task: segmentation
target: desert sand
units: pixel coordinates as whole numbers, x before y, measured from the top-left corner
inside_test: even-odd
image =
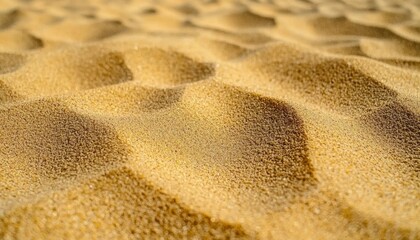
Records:
[[[0,239],[420,239],[420,2],[415,0],[364,0],[292,0],[122,1],[91,0],[51,1],[0,0]]]

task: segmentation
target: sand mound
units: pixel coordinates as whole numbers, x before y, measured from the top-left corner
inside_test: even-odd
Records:
[[[230,12],[223,14],[218,12],[213,15],[215,16],[210,16],[206,18],[200,18],[198,22],[202,25],[206,26],[210,26],[219,29],[236,29],[234,30],[241,29],[239,30],[251,28],[267,27],[274,26],[275,22],[273,18],[264,17],[253,13],[249,11],[239,11],[237,12]]]
[[[65,92],[95,88],[119,83],[132,80],[132,74],[125,64],[122,54],[104,50],[94,47],[76,48],[47,51],[41,56],[37,56],[35,61],[27,60],[25,65],[21,66],[21,71],[15,71],[9,74],[0,75],[0,82],[9,87],[23,98],[27,98],[53,95]],[[27,77],[28,73],[32,76],[29,82]],[[44,66],[48,66],[49,71],[44,71]],[[29,59],[34,56],[28,56]]]
[[[27,50],[39,48],[43,46],[43,42],[39,39],[27,33],[20,31],[16,31],[12,30],[10,31],[4,31],[0,33],[1,45],[0,49],[3,51],[12,51]]]
[[[148,48],[127,52],[124,55],[125,61],[133,73],[135,80],[140,81],[146,85],[158,87],[168,87],[203,80],[213,75],[214,69],[211,65],[195,61],[180,53],[169,51],[165,51],[158,49],[146,49]]]
[[[174,198],[157,189],[138,174],[127,168],[111,171],[104,175],[84,182],[57,194],[39,199],[28,205],[15,208],[1,220],[0,226],[8,232],[4,237],[9,238],[25,238],[29,235],[36,235],[51,238],[75,237],[84,238],[86,232],[93,232],[92,238],[118,238],[127,231],[133,235],[155,238],[166,236],[173,238],[208,238],[215,239],[238,238],[247,238],[242,227],[213,220],[210,217],[189,209],[188,206],[181,204]],[[126,209],[137,209],[127,214]],[[94,210],[90,206],[97,206]],[[23,232],[20,227],[24,227]]]
[[[245,0],[217,1],[77,1],[0,1],[0,179],[0,239],[284,239],[420,239],[419,177],[420,167],[420,8],[416,1],[326,0],[251,1]]]
[[[67,42],[84,42],[98,40],[106,38],[116,34],[120,32],[124,31],[125,27],[118,21],[111,21],[107,20],[101,21],[97,21],[89,19],[73,19],[71,20],[63,20],[63,21],[47,27],[37,32],[37,35],[43,38],[50,40],[60,41]]]

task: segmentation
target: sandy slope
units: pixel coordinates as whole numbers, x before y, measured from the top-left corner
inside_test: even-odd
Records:
[[[234,238],[285,239],[420,239],[420,1],[353,0],[181,1],[107,1],[103,0],[39,1],[0,0],[0,239],[84,239],[195,238],[218,239]]]

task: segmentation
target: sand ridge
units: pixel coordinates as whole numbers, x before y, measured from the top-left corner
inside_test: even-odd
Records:
[[[0,239],[360,239],[420,239],[420,6],[417,0],[287,0],[253,1],[244,0],[168,1],[95,0],[25,1],[2,0],[0,8]]]

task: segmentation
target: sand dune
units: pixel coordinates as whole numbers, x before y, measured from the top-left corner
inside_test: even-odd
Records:
[[[2,0],[0,8],[0,239],[420,239],[420,6],[417,0],[394,1],[388,0],[283,0],[261,1],[233,0],[187,1],[74,0],[70,1],[26,1]]]

